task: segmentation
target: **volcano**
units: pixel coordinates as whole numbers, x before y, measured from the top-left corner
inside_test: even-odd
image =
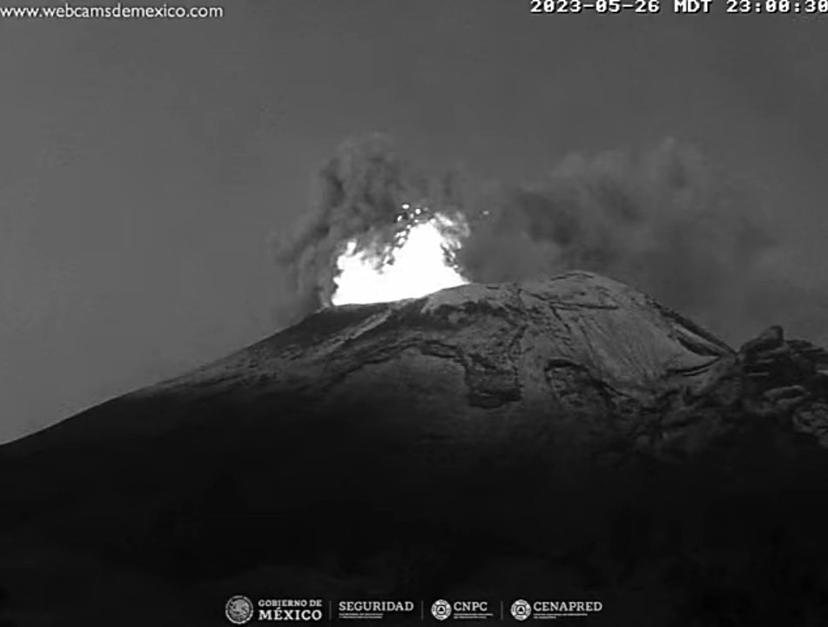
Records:
[[[574,272],[546,280],[519,284],[463,285],[416,299],[322,309],[288,329],[199,370],[104,403],[36,434],[0,447],[0,625],[225,624],[224,601],[235,594],[336,599],[539,598],[600,600],[604,610],[574,623],[609,625],[828,625],[828,548],[824,505],[828,482],[828,353],[804,340],[788,340],[777,326],[735,350],[699,326],[629,286],[590,273]]]

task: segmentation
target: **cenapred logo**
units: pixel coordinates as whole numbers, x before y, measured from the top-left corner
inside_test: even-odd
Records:
[[[243,595],[235,595],[229,599],[225,605],[225,615],[230,622],[236,625],[241,625],[250,621],[254,613],[254,606],[251,600],[247,597]]]
[[[452,611],[451,605],[446,599],[438,599],[431,605],[431,612],[435,619],[440,620],[440,621],[448,619],[451,615]]]
[[[518,599],[511,604],[510,611],[513,618],[519,621],[523,621],[529,618],[532,613],[532,608],[528,601],[522,599]]]

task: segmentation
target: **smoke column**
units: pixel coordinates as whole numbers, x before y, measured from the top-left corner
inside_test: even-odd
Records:
[[[373,135],[345,142],[320,172],[318,191],[303,224],[275,241],[276,258],[285,279],[285,307],[281,321],[289,323],[330,302],[338,257],[348,240],[356,238],[360,249],[378,257],[393,241],[400,204],[420,199],[437,212],[462,213],[470,229],[454,259],[460,273],[474,282],[515,281],[550,276],[572,269],[592,270],[635,286],[735,343],[772,323],[782,323],[815,339],[826,331],[821,324],[827,302],[825,286],[798,284],[790,245],[775,239],[772,215],[753,191],[732,181],[708,163],[699,152],[672,139],[639,153],[617,150],[591,156],[571,155],[563,159],[544,179],[529,187],[492,183],[471,189],[452,174],[428,175],[402,161],[389,138]]]
[[[273,236],[273,249],[276,262],[282,272],[284,300],[278,315],[279,323],[290,324],[322,306],[329,305],[336,274],[336,260],[350,240],[356,240],[356,249],[381,262],[393,252],[393,246],[405,225],[398,220],[403,203],[426,204],[433,208],[439,207],[447,214],[458,212],[459,206],[451,197],[456,187],[449,172],[439,177],[421,172],[398,156],[391,139],[378,133],[346,141],[336,150],[335,154],[319,171],[310,209],[291,232]],[[421,215],[418,219],[425,220],[429,215]]]

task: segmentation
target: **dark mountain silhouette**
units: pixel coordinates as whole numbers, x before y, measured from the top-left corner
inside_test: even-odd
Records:
[[[464,286],[401,302],[324,309],[266,340],[185,376],[123,396],[0,449],[0,621],[17,624],[224,624],[223,603],[232,594],[350,598],[524,597],[600,599],[606,609],[587,624],[624,625],[828,625],[828,516],[823,512],[828,480],[828,353],[802,340],[787,340],[776,326],[737,351],[649,297],[610,279],[578,272],[535,283]]]

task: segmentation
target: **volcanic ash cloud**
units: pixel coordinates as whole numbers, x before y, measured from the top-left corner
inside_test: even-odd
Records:
[[[802,322],[803,299],[807,293],[809,307],[820,307],[828,291],[821,286],[797,284],[789,243],[777,241],[766,209],[748,187],[718,171],[697,151],[670,138],[643,152],[616,150],[589,156],[570,154],[533,186],[489,182],[476,186],[452,174],[429,174],[405,161],[385,135],[372,135],[345,141],[319,172],[317,188],[308,213],[292,232],[275,239],[275,256],[284,276],[284,324],[331,303],[341,257],[347,248],[373,259],[378,266],[393,258],[394,247],[405,243],[400,232],[437,214],[462,227],[452,235],[458,245],[446,253],[459,275],[472,282],[518,281],[549,276],[575,269],[589,270],[626,282],[705,324],[734,342],[772,322]],[[822,316],[814,316],[799,330],[819,335]],[[401,217],[403,206],[425,208],[423,215]]]

